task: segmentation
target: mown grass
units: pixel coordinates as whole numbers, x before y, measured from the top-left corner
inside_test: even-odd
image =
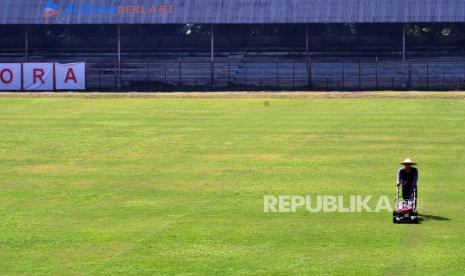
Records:
[[[0,274],[248,274],[425,274],[464,274],[465,253],[465,169],[465,100],[397,99],[110,99],[9,98],[0,101]],[[423,222],[419,225],[393,225],[389,213],[309,213],[302,210],[295,213],[263,213],[263,195],[387,195],[393,198],[395,177],[399,161],[408,157],[419,160]]]

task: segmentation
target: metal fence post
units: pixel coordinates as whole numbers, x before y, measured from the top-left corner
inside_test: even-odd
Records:
[[[230,62],[228,61],[227,65],[228,63],[228,85],[232,84],[231,83],[231,74],[230,70],[231,70],[230,66]]]
[[[342,66],[343,64],[342,69],[342,88],[344,91],[345,87],[345,61],[343,61]]]
[[[312,74],[313,70],[313,65],[311,57],[309,57],[308,64],[307,74],[308,82],[308,88],[310,89],[313,85],[313,78]]]
[[[102,74],[101,70],[97,71],[99,72],[99,90],[101,90],[101,84],[102,78]]]
[[[445,75],[445,71],[443,69],[443,89],[447,88],[446,87]]]
[[[211,85],[209,85],[213,88],[215,85],[215,64],[213,60],[211,63],[211,74],[210,81]]]
[[[163,82],[164,88],[166,91],[167,85],[167,66],[165,61],[164,66],[164,71]]]
[[[150,87],[150,81],[151,77],[150,70],[150,64],[147,64],[146,72],[146,76],[147,88]]]
[[[360,91],[361,89],[361,84],[362,86],[361,81],[361,63],[359,60],[358,65],[358,85]]]
[[[407,81],[406,78],[406,28],[407,28],[406,24],[403,24],[402,27],[402,56],[403,72],[403,76],[404,84],[405,86]]]
[[[121,87],[121,50],[122,52],[121,45],[121,25],[118,25],[117,28],[117,51],[118,67],[117,86],[118,89],[122,88]]]
[[[244,81],[245,89],[246,91],[248,86],[247,83],[248,82],[247,75],[247,64],[248,63],[244,62]]]
[[[426,61],[426,86],[429,91],[429,63],[430,62]]]
[[[214,25],[211,25],[211,55],[210,59],[211,65],[211,74],[210,79],[211,87],[214,87],[215,81],[215,32]]]
[[[276,81],[275,79],[276,88],[274,89],[278,90],[279,88],[279,64],[280,63],[276,62]]]
[[[180,86],[182,82],[182,66],[181,68],[182,64],[181,59],[180,57],[178,60],[178,85]]]
[[[307,22],[306,27],[306,53],[305,51],[306,65],[307,83],[308,89],[311,87],[312,83],[311,63],[310,59],[309,50],[310,43],[309,30],[309,25]]]
[[[412,65],[410,61],[408,64],[408,75],[407,88],[410,89],[412,88]]]
[[[115,60],[114,67],[114,81],[113,88],[116,89],[117,87],[118,79],[118,75],[117,64]]]
[[[292,89],[295,90],[295,61],[293,61],[292,74]]]

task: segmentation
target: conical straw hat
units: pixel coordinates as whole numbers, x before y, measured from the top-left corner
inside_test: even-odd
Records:
[[[413,162],[411,159],[407,158],[407,159],[400,163],[401,164],[406,164],[417,165],[417,163]]]

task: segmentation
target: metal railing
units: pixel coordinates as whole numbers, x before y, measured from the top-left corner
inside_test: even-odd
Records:
[[[317,61],[308,63],[304,60],[282,61],[246,61],[196,62],[179,60],[178,62],[122,63],[120,69],[114,64],[88,64],[87,75],[87,84],[88,90],[145,90],[149,91],[192,90],[340,90],[379,90],[383,89],[402,90],[408,89],[431,90],[452,90],[465,88],[465,61],[408,61],[405,66],[401,62],[389,61],[376,62],[370,61]]]

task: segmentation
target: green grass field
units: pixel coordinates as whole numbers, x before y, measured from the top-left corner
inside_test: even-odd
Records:
[[[145,275],[154,274],[253,274],[257,275],[310,274],[372,275],[423,274],[463,275],[465,271],[465,101],[461,99],[187,99],[110,99],[0,98],[0,274],[54,274],[58,275],[119,274]],[[408,157],[419,161],[423,222],[418,225],[393,225],[390,213],[309,213],[303,210],[293,213],[263,213],[263,195],[386,195],[395,199],[395,177],[400,161]]]

